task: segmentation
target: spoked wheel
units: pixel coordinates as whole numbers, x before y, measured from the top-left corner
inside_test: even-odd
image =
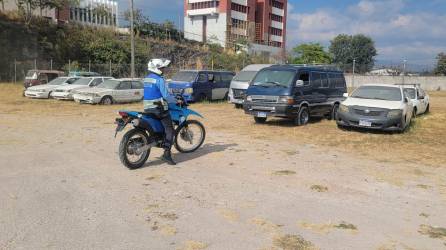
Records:
[[[142,130],[138,129],[132,129],[125,134],[122,139],[119,148],[119,156],[121,161],[127,168],[131,169],[135,169],[139,168],[143,166],[147,160],[150,154],[150,148],[144,147],[149,144],[149,138],[146,132]]]
[[[190,153],[196,151],[203,143],[205,139],[206,134],[204,126],[200,122],[193,120],[186,121],[176,129],[174,146],[179,152],[186,153]]]

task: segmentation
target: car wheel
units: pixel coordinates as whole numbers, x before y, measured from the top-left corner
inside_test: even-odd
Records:
[[[241,104],[235,104],[235,108],[238,109],[244,108],[243,107],[243,105]]]
[[[335,103],[332,108],[330,115],[328,118],[330,120],[335,120],[337,119],[337,115],[339,108],[339,104],[337,103]]]
[[[302,107],[301,107],[298,113],[298,115],[294,120],[294,124],[298,126],[302,126],[306,125],[309,121],[310,116],[308,107],[304,106]]]
[[[102,98],[100,102],[100,104],[105,105],[109,105],[113,104],[113,100],[110,96],[106,96]]]
[[[259,124],[263,124],[266,123],[267,119],[266,117],[254,117],[255,122]]]
[[[53,99],[51,93],[52,95],[52,91],[51,90],[48,94],[48,99]]]
[[[405,116],[404,116],[401,121],[400,123],[399,130],[400,133],[404,133],[406,130],[408,126],[406,121],[407,117]]]
[[[203,93],[202,92],[199,96],[198,101],[201,102],[207,101],[207,96]]]

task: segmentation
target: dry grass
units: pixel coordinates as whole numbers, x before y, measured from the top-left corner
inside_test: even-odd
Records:
[[[310,189],[315,191],[318,192],[326,192],[328,191],[328,187],[320,185],[312,185],[310,188]]]
[[[444,239],[446,239],[446,228],[437,227],[433,227],[428,225],[421,225],[418,231],[420,234],[427,235],[431,238]]]
[[[396,134],[356,131],[346,131],[338,129],[334,121],[322,120],[316,120],[307,126],[301,127],[294,127],[290,121],[282,119],[271,119],[264,125],[255,124],[252,117],[244,114],[242,110],[237,110],[231,105],[225,103],[193,104],[191,108],[201,113],[205,116],[204,122],[208,131],[222,131],[247,136],[253,139],[264,139],[272,142],[285,140],[291,143],[300,144],[312,144],[352,153],[384,162],[422,163],[437,167],[446,165],[446,148],[443,143],[446,139],[446,92],[431,92],[431,114],[419,116],[406,134]],[[43,119],[52,119],[56,122],[63,122],[63,117],[70,116],[79,117],[79,119],[89,119],[96,120],[107,126],[112,125],[116,116],[116,111],[120,109],[141,110],[141,103],[106,106],[94,105],[81,105],[71,102],[52,100],[35,100],[22,97],[22,85],[0,84],[0,114],[4,115],[11,114],[28,114],[41,115]]]
[[[280,249],[287,250],[310,250],[317,249],[311,242],[306,240],[302,237],[299,235],[291,235],[287,234],[287,235],[277,237],[273,239],[273,245],[276,247]]]

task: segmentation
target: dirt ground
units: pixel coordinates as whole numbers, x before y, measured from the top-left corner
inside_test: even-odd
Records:
[[[195,104],[190,107],[205,115],[201,120],[207,128],[207,138],[203,148],[192,154],[173,154],[179,165],[175,167],[169,166],[158,160],[162,150],[153,150],[146,167],[131,172],[122,166],[116,154],[121,134],[115,139],[113,122],[118,109],[140,110],[141,103],[107,106],[93,106],[53,100],[32,100],[21,97],[20,87],[3,83],[0,87],[0,249],[382,249],[446,249],[446,124],[446,92],[431,93],[432,114],[418,117],[406,135],[339,130],[333,121],[315,120],[307,127],[294,127],[287,121],[273,120],[264,125],[255,125],[251,117],[225,103]]]

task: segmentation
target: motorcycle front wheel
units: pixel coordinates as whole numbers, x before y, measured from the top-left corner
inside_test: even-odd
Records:
[[[150,154],[150,148],[145,151],[143,147],[148,145],[150,140],[148,134],[143,130],[134,128],[125,133],[120,143],[119,148],[119,158],[123,165],[130,169],[137,169],[143,166],[147,160]]]
[[[195,151],[200,148],[203,143],[205,139],[206,134],[204,126],[198,121],[194,120],[187,120],[176,129],[174,145],[177,150],[182,153],[191,153]]]

